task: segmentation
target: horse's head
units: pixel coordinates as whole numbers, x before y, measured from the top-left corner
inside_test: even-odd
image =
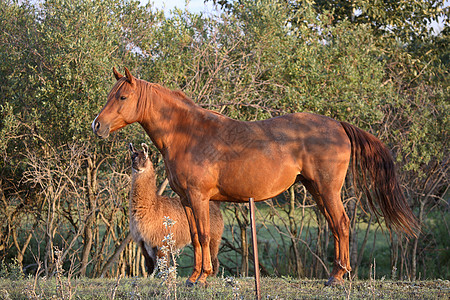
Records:
[[[153,169],[152,163],[149,157],[149,147],[144,143],[141,144],[141,145],[143,149],[141,150],[136,150],[132,144],[131,142],[129,145],[129,149],[131,154],[132,166],[133,171],[137,173],[141,173],[147,169]]]
[[[121,75],[114,67],[113,70],[114,75],[117,81],[109,93],[106,104],[94,120],[92,124],[92,128],[94,133],[101,138],[107,138],[110,133],[134,122],[138,121],[138,110],[137,112],[138,94],[136,91],[136,79],[131,74],[127,68],[125,68],[125,76]]]

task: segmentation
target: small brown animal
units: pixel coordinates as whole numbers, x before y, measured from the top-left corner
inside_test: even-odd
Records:
[[[153,273],[156,263],[156,256],[162,255],[157,249],[163,245],[163,238],[168,234],[168,230],[163,223],[163,217],[168,216],[171,220],[176,221],[172,228],[173,238],[175,241],[175,248],[180,249],[191,243],[191,239],[188,221],[179,197],[168,197],[157,195],[156,181],[154,169],[151,161],[149,158],[149,149],[146,144],[142,144],[143,150],[137,151],[130,142],[129,147],[131,153],[132,167],[132,180],[129,201],[130,223],[130,231],[135,242],[140,246],[145,259],[146,266],[149,273]],[[217,256],[221,240],[224,225],[219,202],[211,202],[210,206],[211,234],[210,250],[211,254],[214,273],[216,275],[219,268],[219,262]]]

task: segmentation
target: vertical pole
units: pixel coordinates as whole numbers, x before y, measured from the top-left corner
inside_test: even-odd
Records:
[[[250,217],[251,221],[251,227],[252,239],[254,258],[255,283],[256,295],[256,299],[260,300],[261,298],[260,287],[260,276],[259,261],[258,256],[257,239],[256,235],[255,216],[255,209],[254,198],[249,198]]]

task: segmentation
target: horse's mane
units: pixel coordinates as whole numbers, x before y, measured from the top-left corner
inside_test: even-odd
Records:
[[[151,87],[154,88],[163,93],[168,94],[180,100],[189,105],[193,105],[197,106],[197,104],[183,92],[180,90],[172,90],[163,86],[159,84],[154,83],[150,83]]]
[[[153,89],[153,91],[161,95],[167,95],[171,98],[174,98],[180,101],[185,104],[189,107],[195,107],[200,108],[204,111],[211,113],[217,116],[224,116],[224,115],[218,112],[201,107],[200,105],[196,103],[182,91],[180,90],[172,90],[161,85],[156,83],[151,83],[144,80],[140,81],[145,84],[145,87],[149,89]]]

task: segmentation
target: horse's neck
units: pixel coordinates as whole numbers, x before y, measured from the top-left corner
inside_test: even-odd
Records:
[[[141,173],[134,173],[132,176],[132,188],[130,200],[132,206],[136,208],[137,207],[145,207],[151,205],[153,205],[156,200],[157,195],[156,190],[156,183],[155,176],[154,172],[148,171],[148,170]]]
[[[144,88],[142,88],[141,101],[146,101],[146,114],[141,117],[140,123],[155,145],[160,151],[164,155],[165,150],[169,148],[175,136],[181,132],[186,133],[186,130],[194,130],[198,127],[194,124],[202,119],[197,116],[205,113],[203,109],[187,98],[183,98],[182,93],[172,92],[164,88],[144,82]]]

